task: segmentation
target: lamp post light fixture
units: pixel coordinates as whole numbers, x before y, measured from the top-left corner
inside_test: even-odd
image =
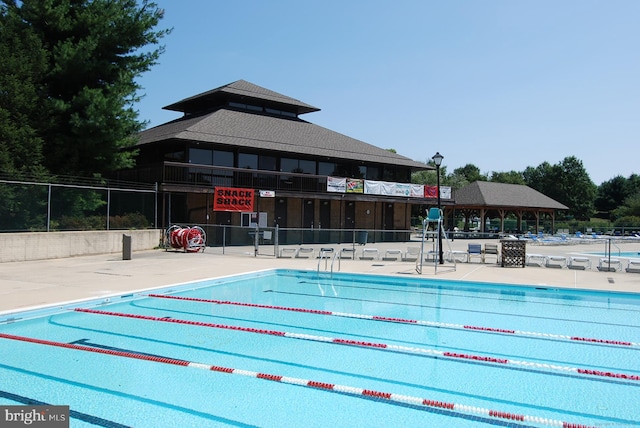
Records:
[[[436,167],[437,183],[437,205],[440,215],[440,221],[438,225],[438,250],[439,264],[444,264],[442,242],[442,232],[441,234],[442,226],[442,212],[441,208],[440,185],[440,168],[442,161],[444,157],[438,152],[432,157],[432,159]]]

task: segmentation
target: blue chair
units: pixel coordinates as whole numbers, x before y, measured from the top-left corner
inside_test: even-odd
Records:
[[[438,208],[430,208],[428,214],[427,220],[430,222],[438,222],[440,221],[442,217],[442,213],[440,209]]]
[[[481,244],[468,244],[467,259],[467,263],[469,263],[470,262],[472,257],[480,257],[480,258],[483,264],[484,262],[484,251],[483,253]]]

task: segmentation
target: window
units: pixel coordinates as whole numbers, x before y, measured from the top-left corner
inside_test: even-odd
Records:
[[[297,159],[285,158],[281,158],[280,163],[280,170],[283,172],[297,172],[298,166],[298,161]]]
[[[373,180],[380,180],[380,168],[375,166],[368,166],[366,172],[366,179]]]
[[[234,156],[233,152],[217,150],[213,150],[213,165],[220,166],[230,167],[234,167]]]
[[[271,156],[261,155],[259,157],[258,164],[258,168],[262,170],[275,171],[277,170],[277,160],[275,156]]]
[[[212,150],[193,148],[189,148],[189,163],[198,164],[209,165],[213,165],[213,152]]]
[[[319,175],[330,176],[336,175],[336,165],[335,163],[327,162],[318,162],[318,173]]]
[[[234,102],[229,102],[229,106],[240,109],[254,111],[262,112],[263,108],[260,106],[246,104]]]
[[[311,160],[303,160],[288,158],[281,158],[281,172],[291,172],[309,174],[316,174],[316,162]]]
[[[282,116],[290,117],[294,118],[298,116],[295,113],[287,111],[279,110],[271,108],[265,108],[265,111],[270,114]]]
[[[311,160],[300,160],[299,163],[299,168],[302,173],[309,174],[316,174],[316,162]]]
[[[164,159],[168,161],[183,162],[185,157],[184,151],[180,150],[180,151],[173,152],[164,154]]]
[[[251,169],[258,169],[258,155],[254,154],[240,153],[238,155],[238,168]]]

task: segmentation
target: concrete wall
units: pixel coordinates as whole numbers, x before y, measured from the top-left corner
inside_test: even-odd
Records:
[[[0,233],[0,262],[10,262],[62,258],[85,255],[117,253],[122,254],[123,244],[123,235],[131,236],[132,251],[148,250],[158,247],[161,242],[163,231],[156,229],[143,230],[92,231],[55,232],[15,233]]]

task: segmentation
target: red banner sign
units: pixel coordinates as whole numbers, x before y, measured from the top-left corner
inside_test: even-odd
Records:
[[[253,211],[254,197],[254,189],[233,188],[221,187],[216,187],[213,207],[213,211],[249,212]]]
[[[433,186],[425,185],[424,188],[424,197],[427,198],[437,198],[438,194],[438,190],[437,186]]]

